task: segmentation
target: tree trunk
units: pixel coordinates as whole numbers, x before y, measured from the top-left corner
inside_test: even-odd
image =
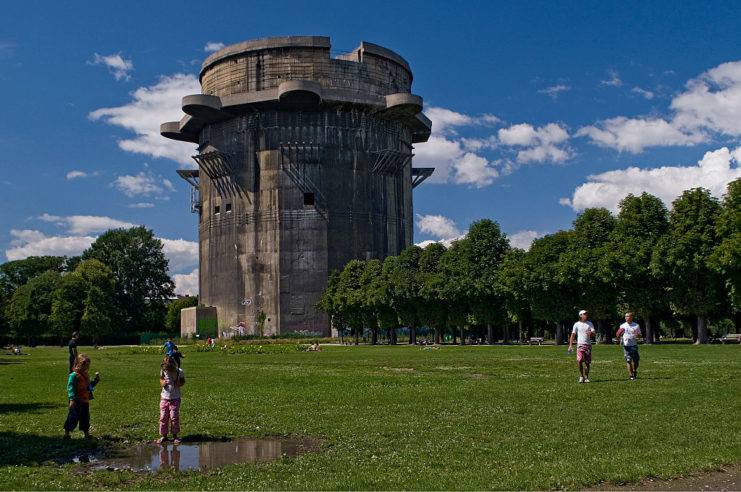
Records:
[[[654,332],[650,317],[651,316],[646,316],[645,319],[645,326],[646,332],[644,337],[645,343],[649,344],[653,344],[654,342]]]
[[[410,333],[409,344],[415,345],[416,343],[416,327],[414,326],[410,326]]]
[[[357,329],[355,330],[354,331],[354,343],[355,345],[359,345],[359,333]]]
[[[466,344],[465,340],[464,329],[464,325],[460,325],[459,330],[460,328],[460,343],[461,345],[465,345]]]
[[[396,345],[397,340],[396,339],[396,330],[395,328],[391,328],[390,330],[389,328],[389,343],[392,345]]]
[[[378,343],[377,328],[375,327],[371,329],[371,343],[372,345],[376,345]]]
[[[518,321],[518,331],[519,329],[518,338],[520,343],[522,343],[524,340],[524,336],[523,323],[520,319],[520,321]]]
[[[457,336],[456,327],[454,326],[452,326],[452,343],[453,345],[457,344]]]
[[[656,343],[660,343],[661,341],[661,334],[660,323],[657,322],[653,328],[654,336],[654,342]]]
[[[494,332],[493,325],[489,323],[487,325],[487,339],[489,344],[492,345],[494,344]]]
[[[509,343],[510,335],[510,325],[509,323],[505,323],[503,327],[503,344],[507,344]]]
[[[564,336],[563,322],[559,321],[557,322],[556,323],[556,330],[555,341],[556,345],[562,345]]]
[[[698,315],[697,320],[697,339],[696,344],[708,344],[709,338],[707,327],[707,317]]]
[[[698,327],[700,316],[698,316],[697,319],[697,324],[695,323],[691,323],[691,332],[693,343],[697,344],[701,342],[699,342],[698,331]]]
[[[441,343],[441,335],[442,329],[438,327],[435,327],[434,330],[434,343],[438,345]]]

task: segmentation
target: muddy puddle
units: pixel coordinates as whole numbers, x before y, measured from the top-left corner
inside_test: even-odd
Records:
[[[159,469],[172,469],[181,471],[194,470],[210,470],[237,463],[267,462],[287,458],[293,458],[316,451],[317,439],[271,439],[239,438],[231,441],[209,441],[189,442],[185,441],[178,445],[169,442],[161,444],[151,443],[143,443],[132,447],[109,450],[104,454],[88,454],[75,457],[72,462],[83,464],[89,464],[95,469],[127,469],[135,471],[155,471]]]

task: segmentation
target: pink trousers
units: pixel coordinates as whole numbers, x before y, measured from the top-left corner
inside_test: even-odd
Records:
[[[159,432],[160,435],[165,436],[168,434],[168,424],[170,424],[172,434],[176,435],[180,432],[179,417],[179,410],[181,399],[179,398],[170,400],[162,398],[160,402],[160,409]]]

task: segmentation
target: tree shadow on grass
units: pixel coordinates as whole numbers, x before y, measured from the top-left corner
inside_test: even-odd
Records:
[[[23,363],[24,361],[23,360],[4,358],[0,358],[0,365],[19,364]]]
[[[598,379],[591,379],[591,384],[595,383],[622,382],[636,384],[635,382],[630,380],[627,377],[625,378]],[[675,378],[667,377],[641,377],[635,381],[644,380],[670,380]]]
[[[0,414],[15,412],[17,413],[34,412],[46,409],[59,407],[60,405],[56,404],[44,403],[20,403],[16,404],[12,403],[4,403],[0,405]]]
[[[47,462],[63,463],[72,461],[73,457],[98,453],[108,447],[115,438],[108,438],[97,440],[78,438],[70,440],[62,439],[63,431],[60,423],[60,432],[58,436],[46,436],[13,432],[0,432],[0,466],[17,465],[33,466]]]

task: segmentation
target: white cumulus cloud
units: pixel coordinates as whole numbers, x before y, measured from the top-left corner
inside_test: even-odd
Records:
[[[143,171],[135,175],[128,175],[120,176],[111,184],[116,188],[127,196],[131,198],[138,196],[149,196],[162,194],[165,190],[174,191],[174,187],[170,181],[156,176],[152,173],[148,171]]]
[[[37,218],[46,222],[50,222],[60,226],[66,227],[68,232],[72,234],[85,234],[97,232],[103,232],[109,229],[116,228],[128,228],[136,226],[135,224],[103,216],[91,216],[75,215],[64,217],[50,215],[45,213]]]
[[[695,166],[667,166],[650,169],[642,169],[635,167],[607,172],[587,177],[587,182],[577,187],[570,198],[562,198],[559,202],[577,211],[595,207],[604,207],[617,213],[619,201],[629,194],[640,195],[643,191],[661,198],[668,207],[685,190],[697,187],[708,188],[714,196],[720,197],[725,193],[728,182],[741,177],[741,170],[738,165],[741,160],[741,148],[731,151],[724,147],[714,151],[707,152]]]
[[[68,172],[66,175],[66,179],[69,180],[80,178],[84,178],[89,176],[88,173],[87,173],[80,171],[75,170]]]
[[[551,97],[554,101],[557,100],[559,93],[571,90],[571,86],[560,84],[557,85],[553,86],[543,89],[536,91],[539,93],[545,94]]]
[[[197,296],[199,293],[199,271],[198,267],[188,274],[176,274],[172,276],[175,286],[175,294],[180,295],[184,295]]]
[[[422,233],[426,233],[441,239],[446,238],[457,237],[461,235],[453,220],[441,215],[426,215],[416,214],[417,218],[416,224]]]
[[[225,44],[221,42],[207,42],[203,49],[205,53],[206,52],[215,52],[220,50],[224,48]]]
[[[665,146],[690,146],[710,141],[715,134],[736,137],[741,136],[741,60],[722,64],[709,70],[690,80],[685,85],[685,90],[674,97],[668,109],[668,114],[664,117],[654,115],[631,118],[620,116],[600,121],[579,130],[576,135],[589,137],[595,144],[623,151],[638,153],[648,147]],[[632,91],[639,93],[649,100],[654,94],[635,87]]]
[[[171,271],[180,271],[198,265],[198,243],[182,239],[169,239],[159,238],[163,244],[163,251],[169,260],[169,267]]]
[[[131,93],[132,101],[122,106],[95,110],[88,115],[93,120],[102,120],[110,124],[121,127],[136,134],[134,138],[119,140],[118,145],[124,151],[171,159],[190,168],[195,168],[196,164],[191,157],[194,152],[194,144],[163,138],[159,133],[160,124],[169,121],[178,121],[182,118],[181,99],[186,95],[200,93],[200,86],[197,76],[190,74],[175,74],[171,76],[162,76],[154,86],[140,87]]]
[[[79,255],[92,244],[95,239],[93,236],[61,236],[49,237],[38,231],[32,230],[16,230],[14,229],[9,232],[15,238],[11,243],[10,248],[5,251],[8,261],[20,260],[32,256],[43,256],[47,255],[58,256],[74,256]]]
[[[108,68],[109,72],[114,76],[116,80],[123,80],[128,81],[130,78],[129,72],[133,69],[133,63],[129,58],[128,60],[123,58],[120,53],[109,55],[101,55],[95,52],[93,60],[88,62],[89,65],[102,65]]]
[[[508,236],[510,244],[513,248],[518,248],[528,251],[533,241],[538,238],[544,236],[544,233],[539,233],[535,231],[529,230],[523,230]]]
[[[653,99],[654,95],[655,94],[651,91],[642,89],[643,88],[638,87],[634,87],[631,91],[632,92],[640,95],[644,97],[645,99],[649,100]]]

